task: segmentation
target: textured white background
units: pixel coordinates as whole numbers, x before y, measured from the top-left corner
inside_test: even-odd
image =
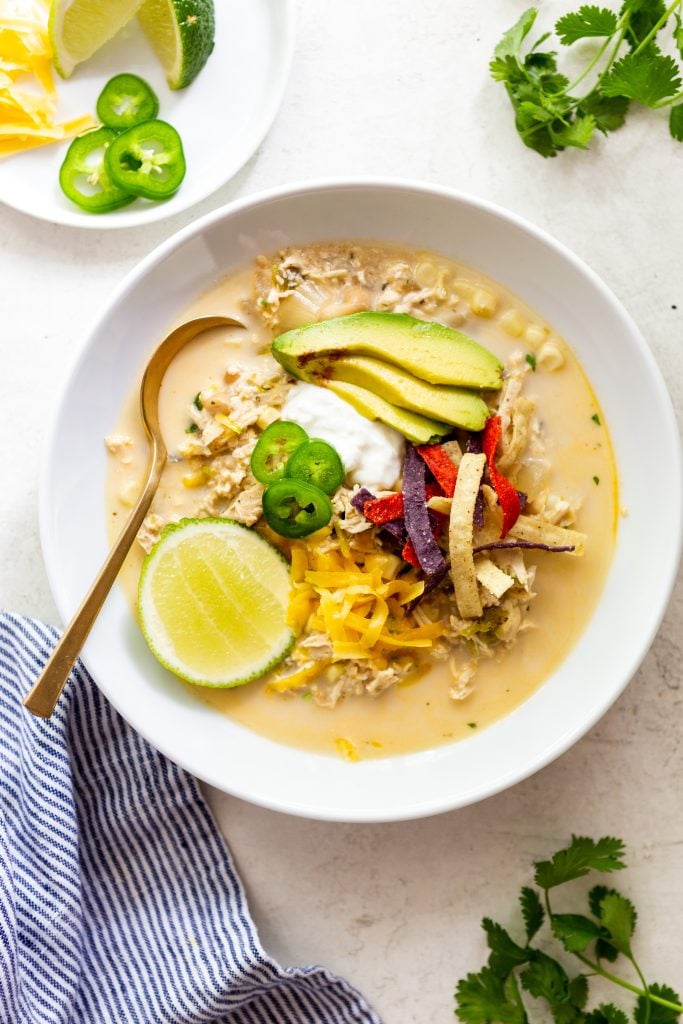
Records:
[[[172,221],[123,232],[82,231],[45,225],[0,206],[0,334],[3,354],[0,393],[4,428],[0,493],[0,600],[5,608],[57,622],[43,568],[37,532],[37,479],[46,423],[68,364],[114,285],[153,246],[199,214],[258,189],[309,177],[368,173],[413,177],[463,189],[501,204],[550,231],[596,269],[632,313],[656,354],[679,412],[683,409],[681,338],[683,326],[683,148],[669,139],[664,118],[650,112],[633,113],[626,128],[588,153],[571,152],[545,162],[519,143],[502,89],[489,79],[486,65],[497,38],[527,5],[523,0],[299,0],[299,31],[293,71],[280,116],[265,143],[239,176],[200,207]],[[635,897],[641,913],[637,946],[649,975],[683,989],[683,841],[681,652],[683,612],[679,587],[658,638],[631,686],[601,723],[569,753],[534,778],[478,806],[429,820],[383,826],[349,826],[306,822],[261,810],[214,792],[209,797],[238,862],[265,945],[285,963],[324,962],[360,986],[389,1024],[444,1024],[451,1019],[454,981],[485,959],[479,920],[485,914],[510,918],[517,889],[529,881],[529,862],[551,852],[573,832],[621,834],[629,844],[631,869],[619,882]],[[540,4],[547,22],[568,7],[563,1]]]

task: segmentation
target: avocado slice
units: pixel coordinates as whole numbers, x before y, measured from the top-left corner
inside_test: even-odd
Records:
[[[435,421],[411,411],[397,407],[370,391],[350,383],[321,379],[320,383],[349,403],[360,413],[371,420],[378,420],[393,428],[415,444],[427,444],[444,436],[453,430],[450,424]]]
[[[481,431],[491,412],[479,394],[471,390],[427,383],[411,375],[404,370],[378,359],[364,356],[345,356],[339,359],[330,361],[323,371],[326,379],[344,382],[364,388],[398,407],[439,419],[452,425],[473,431]]]
[[[288,372],[307,381],[320,373],[319,364],[348,355],[370,356],[395,364],[417,377],[431,383],[461,386],[478,389],[499,389],[502,382],[502,364],[492,353],[462,333],[439,323],[422,321],[407,315],[373,311],[367,311],[327,320],[294,329],[275,338],[272,345],[272,353]]]

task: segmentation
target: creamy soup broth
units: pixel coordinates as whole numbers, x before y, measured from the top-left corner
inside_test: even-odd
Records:
[[[559,493],[581,501],[576,527],[589,536],[582,559],[541,552],[532,552],[537,571],[530,617],[533,627],[519,635],[513,647],[479,663],[475,690],[462,702],[450,699],[447,663],[437,662],[377,697],[347,697],[332,710],[317,706],[313,701],[268,692],[263,679],[229,690],[188,687],[196,697],[244,726],[281,743],[319,752],[363,758],[388,756],[430,748],[470,736],[521,705],[558,666],[584,630],[600,596],[614,548],[617,516],[617,477],[608,433],[597,398],[570,348],[530,308],[504,288],[475,271],[432,254],[385,248],[386,255],[422,269],[425,280],[436,273],[443,286],[460,296],[455,325],[495,353],[505,363],[519,349],[537,358],[537,369],[527,377],[526,392],[535,398],[552,468],[549,484]],[[195,392],[211,378],[220,378],[229,362],[254,363],[267,357],[272,334],[253,305],[254,272],[251,266],[227,277],[202,295],[176,319],[176,324],[200,314],[224,314],[240,319],[248,329],[226,328],[208,332],[181,352],[166,375],[160,399],[161,421],[170,453],[183,437],[188,423],[187,409]],[[109,538],[113,543],[140,490],[147,466],[147,445],[138,414],[138,384],[128,400],[113,431],[133,438],[124,458],[111,457],[105,498]],[[153,507],[176,518],[194,515],[199,492],[182,484],[187,465],[168,463]],[[119,581],[134,611],[143,551],[136,545],[124,565]],[[332,281],[317,314],[320,319],[355,310],[341,306]],[[282,330],[316,318],[294,304],[282,313]],[[560,350],[565,364],[555,370],[541,368],[544,344]]]

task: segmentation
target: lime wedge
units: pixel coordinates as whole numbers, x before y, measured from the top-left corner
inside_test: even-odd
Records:
[[[139,11],[139,21],[162,65],[171,89],[180,89],[189,85],[203,68],[214,48],[215,30],[214,0],[146,0]]]
[[[156,658],[175,674],[193,684],[216,687],[235,687],[261,676],[285,657],[294,640],[286,621],[289,590],[289,568],[282,555],[256,532],[230,519],[186,519],[165,528],[158,543],[144,561],[139,585],[138,608],[143,633]]]
[[[133,17],[140,7],[142,0],[84,0],[51,0],[48,29],[53,61],[56,71],[64,78],[68,78],[76,66],[90,57],[115,35]]]

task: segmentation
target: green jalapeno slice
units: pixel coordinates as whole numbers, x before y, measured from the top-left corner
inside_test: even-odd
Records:
[[[298,424],[291,421],[281,420],[270,424],[261,434],[253,451],[250,464],[252,473],[259,482],[269,484],[285,476],[285,468],[290,457],[308,438],[306,431]]]
[[[334,447],[322,439],[313,438],[305,442],[293,453],[288,462],[285,471],[285,476],[294,479],[313,484],[328,494],[333,494],[343,481],[345,474],[344,466],[338,453]]]
[[[268,525],[281,536],[294,539],[304,537],[324,527],[331,519],[333,510],[329,497],[315,485],[292,479],[284,478],[269,484],[263,495],[263,512]]]
[[[98,116],[104,125],[114,129],[119,132],[124,131],[141,122],[156,118],[159,110],[158,98],[148,83],[138,76],[130,73],[122,73],[109,80],[98,98],[96,107]]]
[[[59,171],[59,180],[62,191],[68,198],[82,209],[92,213],[105,213],[132,202],[136,198],[129,191],[115,183],[109,173],[106,164],[106,155],[117,136],[115,131],[107,127],[101,127],[74,139],[69,146]]]
[[[175,128],[166,122],[156,119],[136,124],[115,139],[106,151],[106,165],[112,179],[118,186],[132,194],[155,200],[166,199],[176,192],[185,176],[186,166],[181,139]]]

